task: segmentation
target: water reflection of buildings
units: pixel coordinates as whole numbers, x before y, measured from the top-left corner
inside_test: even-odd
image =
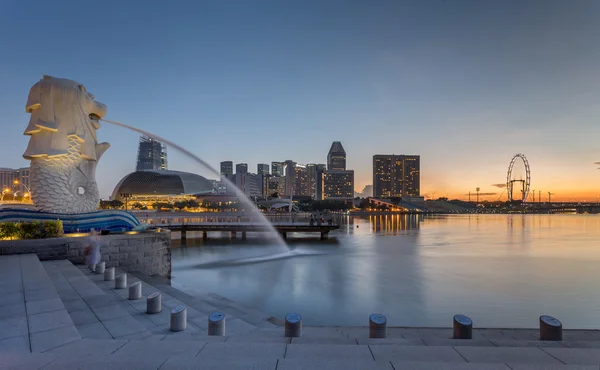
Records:
[[[420,227],[420,223],[423,222],[423,216],[414,214],[396,214],[392,215],[375,215],[369,216],[370,229],[376,232],[394,232],[419,229]]]

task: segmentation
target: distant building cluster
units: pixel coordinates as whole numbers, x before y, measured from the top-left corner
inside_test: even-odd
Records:
[[[24,168],[14,169],[4,168],[0,168],[0,186],[2,186],[0,192],[7,190],[13,194],[17,192],[22,196],[29,193],[30,185],[30,170],[28,166]]]
[[[137,158],[136,171],[155,170],[168,170],[166,145],[147,136],[141,136],[139,142],[138,153]]]
[[[236,164],[234,174],[232,161],[221,162],[220,168],[221,176],[228,179],[247,196],[256,197],[262,196],[269,197],[276,195],[280,197],[292,197],[296,199],[304,198],[318,200],[335,200],[347,202],[351,202],[354,196],[354,170],[346,170],[346,153],[341,143],[337,141],[332,144],[327,157],[327,164],[300,164],[292,160],[278,161],[272,161],[269,169],[269,164],[258,163],[256,173],[249,173],[247,163]]]

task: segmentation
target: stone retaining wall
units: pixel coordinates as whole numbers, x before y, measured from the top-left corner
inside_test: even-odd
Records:
[[[171,238],[170,231],[162,231],[158,232],[150,231],[137,234],[123,234],[99,236],[106,246],[101,248],[102,261],[106,261],[106,267],[116,267],[129,272],[139,272],[149,276],[158,275],[170,278],[171,270]],[[87,237],[64,237],[33,240],[0,240],[0,255],[35,253],[41,261],[47,260],[68,259],[75,264],[83,264],[85,249],[88,245]]]

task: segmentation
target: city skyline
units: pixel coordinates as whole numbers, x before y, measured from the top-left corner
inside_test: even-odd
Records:
[[[348,151],[347,167],[355,170],[355,191],[359,191],[372,182],[372,156],[379,153],[419,153],[422,164],[421,195],[465,199],[468,192],[498,193],[482,199],[495,200],[503,192],[492,185],[504,182],[509,161],[517,153],[525,153],[531,165],[531,188],[544,193],[551,191],[555,200],[597,200],[600,173],[594,164],[599,158],[597,118],[600,114],[597,66],[600,62],[598,18],[600,3],[592,1],[421,2],[415,3],[383,1],[378,5],[333,1],[318,5],[252,4],[237,1],[234,13],[227,4],[186,4],[184,13],[180,4],[145,5],[143,16],[136,2],[104,4],[91,15],[74,0],[53,4],[36,0],[27,3],[7,2],[0,13],[0,37],[7,41],[1,46],[0,75],[0,122],[5,130],[0,140],[0,167],[22,168],[28,164],[21,156],[28,142],[22,135],[29,119],[23,108],[28,89],[45,74],[74,79],[84,84],[108,109],[107,118],[136,126],[172,140],[197,154],[216,168],[225,158],[255,168],[256,164],[291,158],[298,163],[323,163],[322,154],[313,150],[340,139]],[[112,144],[97,168],[101,196],[107,197],[116,183],[131,170],[138,135],[103,123],[97,137]],[[173,150],[169,151],[170,168],[197,173],[197,168]],[[94,36],[94,57],[89,54],[90,35],[72,29],[87,29],[94,19],[108,25]],[[42,33],[45,41],[30,45]]]

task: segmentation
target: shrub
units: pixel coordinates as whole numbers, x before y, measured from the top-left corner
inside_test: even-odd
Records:
[[[17,238],[18,230],[18,224],[13,222],[3,222],[5,223],[0,223],[0,239],[8,238],[13,240],[16,236]]]
[[[17,238],[22,239],[37,239],[63,236],[63,223],[59,220],[56,221],[49,221],[17,222],[19,223],[9,222],[0,223],[0,239],[6,238],[13,239]]]
[[[43,233],[42,224],[38,221],[34,221],[32,222],[25,222],[19,223],[18,233],[17,234],[20,239],[37,239],[42,238]]]
[[[43,224],[44,233],[43,237],[47,238],[56,237],[60,237],[64,234],[62,221],[58,220],[54,221],[45,221]]]

